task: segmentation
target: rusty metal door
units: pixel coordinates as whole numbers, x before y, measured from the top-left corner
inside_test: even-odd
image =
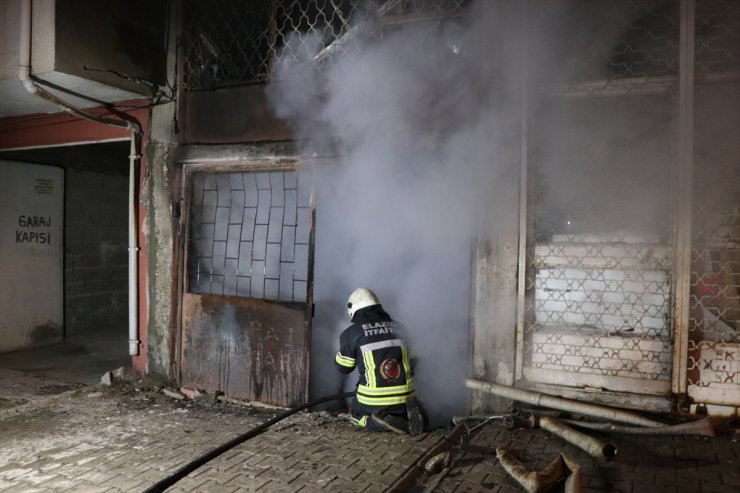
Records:
[[[185,171],[185,201],[184,288],[182,298],[180,353],[180,374],[182,386],[209,392],[223,392],[229,397],[288,407],[305,402],[307,394],[312,299],[311,276],[313,255],[312,238],[313,211],[310,181],[292,169],[261,171],[209,171]]]

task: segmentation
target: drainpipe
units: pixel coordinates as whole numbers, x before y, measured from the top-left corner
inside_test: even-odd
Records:
[[[136,197],[135,186],[136,168],[136,164],[140,157],[137,151],[137,135],[135,131],[131,130],[129,162],[129,192],[128,215],[129,259],[128,257],[129,281],[128,295],[129,317],[129,335],[128,339],[129,349],[129,355],[134,356],[138,355],[140,342],[138,336],[138,245],[136,211],[135,205]]]
[[[31,75],[31,64],[32,0],[21,0],[20,11],[20,30],[19,69],[18,76],[25,89],[30,93],[47,101],[59,107],[69,113],[84,119],[129,130],[131,145],[129,159],[130,163],[129,172],[129,222],[128,226],[129,238],[129,297],[129,355],[134,356],[139,354],[138,323],[138,270],[137,253],[139,249],[137,238],[135,199],[135,191],[136,163],[140,157],[137,151],[137,136],[142,134],[141,128],[136,122],[131,120],[124,114],[118,114],[121,119],[113,119],[91,114],[73,106],[37,85]]]

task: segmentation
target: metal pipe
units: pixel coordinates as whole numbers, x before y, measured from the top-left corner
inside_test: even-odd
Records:
[[[540,471],[529,471],[519,460],[513,450],[507,447],[497,447],[496,456],[504,470],[528,493],[538,493],[547,491],[555,484],[561,482],[564,477],[562,492],[567,493],[579,493],[581,489],[581,477],[580,466],[566,455],[561,453],[548,465]]]
[[[36,84],[32,77],[31,61],[32,49],[32,0],[21,0],[20,11],[20,39],[18,77],[26,90],[31,94],[41,98],[59,107],[66,112],[87,120],[128,130],[130,134],[131,148],[129,158],[130,162],[129,177],[129,293],[129,355],[139,355],[138,324],[138,273],[137,254],[138,250],[136,216],[135,209],[135,189],[136,163],[140,157],[138,153],[136,144],[137,136],[141,134],[141,127],[134,121],[119,113],[120,120],[108,118],[88,113],[69,104]]]
[[[19,64],[19,70],[18,75],[19,79],[29,93],[33,94],[37,91],[37,87],[30,78],[31,42],[31,0],[21,0],[20,7],[20,29]]]
[[[664,424],[634,413],[598,405],[548,395],[530,391],[496,384],[474,379],[466,379],[466,386],[471,389],[489,393],[517,401],[529,403],[533,405],[566,411],[575,412],[586,415],[640,426],[655,427],[660,427]]]
[[[674,199],[677,212],[674,237],[675,252],[674,299],[674,328],[672,378],[672,392],[681,398],[679,402],[683,401],[688,389],[688,353],[691,310],[690,292],[691,274],[693,199],[694,91],[695,9],[695,0],[680,0],[679,57],[678,122],[677,135],[677,182]]]
[[[714,429],[708,417],[675,425],[669,425],[656,428],[636,427],[617,425],[610,423],[603,423],[587,422],[576,420],[561,420],[566,423],[581,428],[592,430],[619,433],[633,435],[658,435],[681,436],[699,436],[714,437],[715,433]]]
[[[128,315],[129,323],[128,334],[129,356],[138,356],[140,343],[138,332],[138,249],[136,202],[136,164],[140,157],[137,151],[136,134],[132,129],[130,143],[129,168],[128,224],[128,239],[129,243],[128,250],[128,276],[129,280],[128,291],[128,304],[129,310]]]
[[[84,119],[136,132],[138,134],[142,132],[137,122],[125,119],[120,120],[107,118],[89,113],[77,108],[37,85],[33,79],[31,66],[32,44],[32,0],[21,0],[20,9],[20,37],[18,77],[26,91],[59,107],[64,111]]]
[[[587,452],[593,457],[606,460],[610,460],[617,454],[617,448],[614,444],[607,442],[603,442],[582,432],[575,430],[556,418],[548,417],[539,417],[539,427],[552,433]]]
[[[525,320],[527,275],[531,275],[527,266],[527,250],[528,218],[529,192],[529,177],[528,172],[529,156],[528,152],[529,134],[528,114],[529,80],[527,68],[528,63],[528,36],[525,28],[520,39],[521,47],[520,65],[519,69],[522,82],[520,86],[520,125],[519,194],[518,229],[517,288],[516,325],[515,346],[516,344],[514,380],[510,383],[514,383],[522,378],[523,367]],[[526,18],[525,12],[527,7],[526,1],[521,3],[522,19]]]

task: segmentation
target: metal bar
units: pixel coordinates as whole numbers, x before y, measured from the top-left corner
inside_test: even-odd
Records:
[[[382,26],[405,24],[408,24],[416,22],[443,20],[451,18],[469,16],[472,10],[468,7],[457,7],[448,11],[426,12],[418,12],[414,13],[384,16],[380,21]]]
[[[343,26],[349,28],[350,28],[349,24],[343,13],[341,9],[341,6],[337,4],[336,0],[330,0],[331,5],[334,11],[334,12],[340,20]]]
[[[552,417],[544,416],[538,419],[540,428],[545,430],[580,448],[585,451],[594,458],[610,461],[617,453],[617,447],[610,442],[604,442],[587,434],[572,428],[558,419]]]
[[[591,422],[569,419],[561,420],[567,424],[567,425],[585,429],[610,433],[618,433],[632,435],[660,435],[683,436],[701,436],[714,437],[716,434],[709,417],[705,417],[700,419],[657,428],[628,426],[604,422]]]
[[[277,59],[277,39],[278,35],[277,18],[277,0],[270,0],[269,13],[268,32],[267,36],[268,40],[267,73],[272,75],[274,67],[274,64]]]
[[[177,262],[174,266],[176,270],[176,293],[175,304],[176,314],[175,353],[173,359],[175,363],[174,371],[175,375],[175,381],[179,386],[182,381],[182,350],[183,346],[182,317],[182,302],[190,276],[188,266],[188,260],[189,240],[188,236],[189,219],[186,214],[189,209],[190,199],[188,195],[190,188],[190,170],[186,167],[179,167],[179,197],[180,213],[176,238],[177,252]]]
[[[239,226],[239,236],[236,257],[237,261],[236,272],[236,295],[239,296],[239,278],[241,273],[239,269],[241,262],[241,246],[244,228],[245,216],[246,205],[247,201],[246,193],[246,187],[244,183],[244,178],[243,173],[238,173],[242,188],[243,195],[243,199],[241,215],[241,220]]]
[[[624,409],[631,409],[645,412],[664,413],[670,413],[672,409],[672,402],[664,395],[656,395],[636,394],[629,392],[579,387],[565,387],[561,385],[542,384],[529,381],[526,388],[531,391],[557,395],[567,399],[587,401],[596,404]]]
[[[686,394],[688,385],[687,377],[690,295],[690,271],[692,224],[693,121],[694,115],[694,56],[695,0],[681,0],[679,71],[678,126],[677,138],[678,144],[677,218],[676,233],[676,261],[674,290],[675,294],[675,314],[672,382],[672,393],[680,395]]]
[[[614,96],[656,94],[666,93],[675,87],[679,83],[677,76],[670,76],[611,79],[593,80],[589,81],[555,85],[548,88],[545,94],[552,97],[599,97]]]
[[[363,31],[369,27],[368,21],[360,21],[360,22],[338,37],[314,56],[314,61],[319,62],[330,56],[344,44],[350,41],[363,33]],[[381,19],[384,16],[390,11],[402,3],[402,0],[388,0],[376,10],[376,16]]]
[[[214,145],[198,145],[198,144],[178,146],[177,153],[177,161],[184,164],[211,165],[223,165],[225,170],[236,170],[249,171],[256,169],[265,169],[274,170],[276,166],[282,169],[294,169],[299,157],[295,142],[276,142],[264,144]]]
[[[311,361],[310,359],[312,334],[312,326],[314,314],[314,304],[313,300],[314,282],[315,229],[314,228],[316,220],[316,192],[314,186],[314,181],[312,175],[309,204],[308,223],[308,251],[306,281],[306,295],[307,311],[305,341],[305,347],[309,349],[305,353],[305,368],[309,370]],[[306,371],[305,399],[308,399],[310,382],[309,375],[309,371]],[[296,178],[296,190],[298,191],[300,184],[298,175]],[[298,206],[298,198],[296,203]]]
[[[528,225],[527,217],[528,193],[528,131],[528,127],[527,50],[527,36],[522,35],[522,53],[520,63],[521,76],[520,113],[520,174],[519,207],[519,237],[518,241],[517,318],[515,364],[515,382],[521,380],[524,354],[526,286],[527,235]]]
[[[257,180],[256,174],[250,173],[251,177],[254,182],[254,190],[256,194],[256,205],[254,208],[254,219],[252,222],[252,247],[250,251],[250,257],[249,261],[250,271],[250,284],[249,295],[251,298],[254,294],[254,281],[255,277],[254,272],[254,251],[256,239],[257,223],[259,212],[259,186]]]

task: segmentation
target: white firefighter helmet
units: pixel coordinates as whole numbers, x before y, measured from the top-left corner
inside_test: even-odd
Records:
[[[366,288],[356,288],[351,294],[348,300],[348,313],[351,319],[357,310],[375,305],[380,304],[378,299],[374,292]]]

